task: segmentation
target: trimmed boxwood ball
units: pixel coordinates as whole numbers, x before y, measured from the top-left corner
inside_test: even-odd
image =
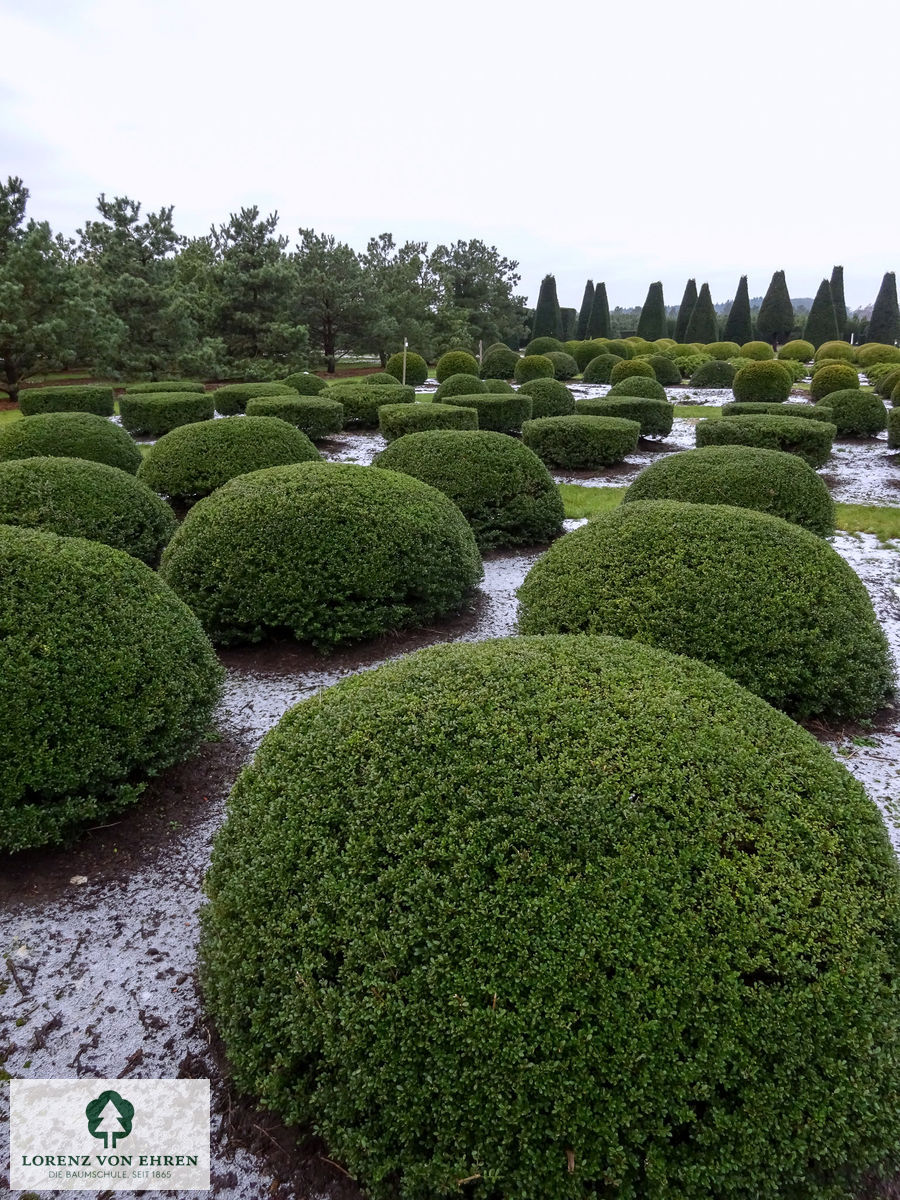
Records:
[[[418,625],[458,610],[483,571],[472,531],[455,505],[443,493],[401,473],[348,464],[310,462],[252,472],[235,478],[193,506],[163,555],[161,574],[174,591],[192,607],[215,643],[229,644],[289,636],[321,648]],[[453,432],[441,432],[422,436],[453,437]]]
[[[306,372],[297,372],[286,377],[281,383],[290,387],[300,395],[309,396],[319,395],[327,385],[327,381],[319,376]]]
[[[552,466],[575,469],[587,469],[619,463],[637,447],[640,434],[639,422],[619,418],[582,415],[545,417],[526,422],[523,426],[523,442],[540,457],[542,461]]]
[[[874,384],[874,390],[876,394],[887,400],[891,398],[895,388],[900,381],[900,366],[886,371]]]
[[[11,851],[61,842],[80,826],[99,823],[133,803],[142,791],[145,779],[191,753],[209,729],[223,674],[196,618],[147,565],[100,542],[0,524],[0,672],[5,700],[0,726],[0,850]]]
[[[832,422],[837,428],[839,435],[875,436],[887,427],[887,410],[881,398],[872,392],[864,391],[857,387],[830,392],[826,396],[827,405],[832,411]]]
[[[734,506],[644,500],[606,512],[558,541],[532,568],[519,591],[522,634],[576,632],[626,637],[707,662],[772,704],[797,717],[827,716],[850,719],[868,717],[888,700],[894,682],[889,650],[865,587],[851,568],[824,539],[779,517]]]
[[[518,394],[530,396],[532,403],[532,418],[539,418],[570,415],[575,411],[575,401],[572,391],[558,380],[538,379],[522,385]]]
[[[833,424],[816,420],[776,415],[744,415],[699,421],[694,429],[697,447],[709,445],[745,445],[797,454],[816,469],[824,465],[830,455],[833,441],[837,431]]]
[[[613,399],[621,396],[640,397],[665,401],[667,398],[665,388],[655,379],[644,376],[628,377],[613,384],[604,399]]]
[[[794,339],[780,347],[777,354],[778,360],[791,360],[803,363],[808,363],[812,361],[815,355],[815,348],[812,343],[802,339]]]
[[[76,458],[35,457],[0,462],[0,523],[41,529],[66,537],[80,537],[105,543],[154,566],[175,530],[175,517],[168,505],[131,474],[107,465]]]
[[[246,416],[263,417],[275,417],[294,425],[312,440],[320,440],[341,432],[344,424],[344,409],[340,402],[321,396],[305,395],[301,393],[294,398],[286,397],[251,398],[247,403]]]
[[[793,359],[776,359],[775,361],[779,367],[787,373],[792,383],[796,382],[805,378],[809,371],[807,365]]]
[[[900,350],[897,346],[880,343],[866,343],[857,349],[856,360],[862,369],[866,370],[876,364],[893,363],[900,362]]]
[[[245,412],[248,401],[252,398],[279,396],[295,397],[298,393],[297,388],[286,383],[276,383],[258,382],[256,383],[238,383],[224,385],[216,389],[212,394],[215,410],[222,416],[236,415]]]
[[[813,374],[810,386],[810,395],[812,399],[818,401],[834,392],[849,389],[857,389],[861,386],[856,368],[848,363],[838,363],[818,368]]]
[[[646,500],[671,500],[705,504],[724,504],[768,513],[804,527],[821,536],[834,534],[834,503],[825,484],[811,467],[796,455],[753,447],[727,445],[691,450],[661,459],[647,467],[627,489],[623,502]]]
[[[28,458],[45,455],[78,458],[104,463],[135,474],[141,461],[141,451],[126,431],[103,417],[93,414],[77,412],[55,412],[35,416],[0,426],[0,461]]]
[[[740,356],[757,361],[765,361],[775,359],[775,353],[773,348],[768,342],[755,340],[748,342],[742,345],[740,349]]]
[[[856,362],[856,349],[847,342],[842,340],[836,340],[823,343],[815,352],[815,362],[825,359],[837,359],[851,363]]]
[[[435,376],[439,384],[455,375],[464,374],[478,377],[479,371],[479,365],[477,359],[470,353],[460,350],[451,350],[442,355],[438,360],[436,365]]]
[[[202,382],[183,380],[168,380],[164,381],[140,382],[127,385],[124,390],[124,395],[135,395],[160,392],[169,393],[183,392],[188,393],[203,393],[206,389]]]
[[[673,360],[661,354],[655,354],[648,357],[647,361],[652,368],[658,382],[665,386],[677,386],[681,384],[681,374]]]
[[[603,353],[592,359],[583,370],[583,382],[593,384],[608,384],[614,367],[625,360],[617,355]]]
[[[738,343],[731,341],[719,341],[704,345],[703,349],[705,353],[715,360],[727,360],[733,357],[740,355],[741,348]]]
[[[900,1137],[895,1068],[900,1049],[898,876],[883,822],[859,782],[800,726],[705,665],[620,639],[579,636],[508,639],[433,647],[346,680],[295,706],[268,736],[234,788],[206,878],[200,955],[202,990],[240,1088],[288,1123],[315,1124],[329,1148],[375,1200],[461,1196],[458,1181],[480,1176],[472,1195],[554,1200],[613,1195],[691,1200],[835,1196],[827,1163],[845,1186],[893,1154]]]
[[[504,379],[488,377],[483,380],[485,392],[496,394],[509,394],[513,393],[515,389]]]
[[[515,382],[522,384],[538,378],[554,378],[554,370],[552,361],[544,355],[526,355],[517,361],[514,371]]]
[[[23,416],[39,415],[57,412],[69,412],[90,413],[103,417],[113,416],[114,410],[114,392],[112,387],[96,385],[71,385],[23,389],[19,395],[19,407]]]
[[[737,401],[776,402],[787,400],[792,388],[792,380],[777,361],[749,361],[746,366],[741,367],[735,375],[731,385]]]
[[[551,352],[546,355],[552,363],[554,368],[554,378],[559,381],[565,381],[574,378],[579,372],[578,365],[573,356],[564,352]]]
[[[572,353],[582,373],[593,358],[607,353],[607,342],[603,339],[595,339],[582,342]],[[618,358],[623,356],[615,356]]]
[[[271,416],[247,416],[214,420],[180,427],[167,434],[153,445],[140,465],[138,477],[153,490],[177,502],[191,502],[207,495],[237,476],[275,466],[318,460],[320,455],[307,436],[292,424]]]
[[[887,413],[888,431],[888,446],[893,449],[900,448],[900,408],[893,408]]]
[[[371,386],[363,384],[333,384],[323,393],[322,398],[338,401],[343,406],[345,424],[373,428],[378,428],[378,409],[385,404],[410,404],[415,402],[415,393],[413,385]]]
[[[702,365],[718,360],[713,360],[708,356],[702,353],[676,357],[674,361],[683,378],[690,379],[698,370]]]
[[[614,365],[610,374],[610,383],[615,383],[635,377],[643,377],[655,380],[655,373],[649,363],[643,360],[632,359],[622,361]]]
[[[722,389],[731,387],[736,373],[735,367],[727,361],[713,359],[700,365],[690,378],[690,386],[696,388],[711,388]]]
[[[483,382],[476,375],[460,373],[446,377],[439,385],[434,394],[434,400],[441,401],[448,396],[485,393],[487,390]]]
[[[619,396],[619,397],[586,398],[576,401],[576,414],[615,417],[638,421],[641,431],[641,437],[665,437],[671,432],[674,416],[674,405],[666,401],[651,398]]]
[[[385,371],[380,371],[371,373],[361,376],[355,377],[355,381],[362,383],[368,386],[395,386],[398,382],[395,376]]]
[[[798,403],[728,402],[720,407],[720,415],[724,417],[736,416],[763,415],[788,416],[831,423],[832,409],[826,405],[818,405]]]
[[[518,441],[492,431],[472,432],[447,430],[415,433],[396,440],[376,458],[377,466],[403,472],[442,491],[457,505],[471,526],[481,550],[546,542],[561,533],[564,511],[561,497],[546,467],[532,450]]]
[[[384,405],[379,410],[379,429],[388,442],[411,433],[431,429],[459,429],[474,430],[478,428],[478,412],[473,408],[433,402],[408,405]]]
[[[542,336],[531,340],[526,346],[524,351],[525,355],[546,355],[552,352],[564,352],[564,343],[558,339],[548,336]]]
[[[520,431],[524,421],[530,419],[533,414],[532,398],[521,392],[510,394],[491,394],[447,397],[446,404],[473,409],[478,413],[478,429],[504,433],[516,433]]]
[[[210,420],[214,417],[215,405],[211,394],[176,393],[147,393],[129,396],[123,395],[119,402],[120,414],[123,427],[134,435],[140,434],[160,436],[180,426],[191,423]]]
[[[479,372],[480,377],[485,380],[490,379],[508,380],[513,377],[516,365],[519,359],[519,355],[508,347],[502,346],[489,349],[484,355]]]
[[[630,342],[618,339],[611,339],[606,344],[606,351],[627,359],[635,357],[635,348]]]
[[[428,364],[423,357],[408,350],[406,357],[406,370],[405,383],[415,388],[425,383],[429,376]],[[400,383],[403,377],[403,355],[402,351],[391,356],[386,363],[385,371],[394,376]]]

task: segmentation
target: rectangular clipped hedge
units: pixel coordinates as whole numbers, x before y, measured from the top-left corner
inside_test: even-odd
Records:
[[[120,402],[120,413],[123,426],[129,433],[160,436],[181,425],[212,419],[214,415],[214,403],[211,395],[177,392],[173,393],[149,393],[121,397]]]
[[[114,392],[112,386],[92,385],[73,385],[26,389],[19,393],[19,409],[25,417],[54,412],[85,412],[106,417],[112,416],[114,412]]]

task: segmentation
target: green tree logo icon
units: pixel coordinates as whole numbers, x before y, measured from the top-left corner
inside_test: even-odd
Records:
[[[105,1149],[115,1149],[117,1142],[131,1133],[134,1106],[114,1091],[105,1091],[87,1105],[85,1112],[88,1122],[89,1133],[94,1137],[103,1139]]]

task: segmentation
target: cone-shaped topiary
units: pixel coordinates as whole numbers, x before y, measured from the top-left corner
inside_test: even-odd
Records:
[[[795,339],[784,344],[778,351],[777,357],[779,361],[785,360],[806,363],[812,361],[815,353],[815,348],[810,342],[803,339]]]
[[[580,340],[585,340],[588,336],[590,318],[594,297],[594,286],[593,281],[589,279],[586,283],[581,304],[578,315],[576,330],[576,337]]]
[[[496,432],[433,431],[408,435],[391,444],[376,460],[378,466],[409,474],[446,494],[461,509],[482,549],[547,542],[561,532],[565,513],[558,489],[540,459],[523,443]]]
[[[54,535],[45,531],[0,524],[0,671],[5,699],[0,727],[0,848],[10,851],[60,842],[80,826],[100,823],[136,801],[148,777],[190,754],[207,733],[218,697],[222,672],[198,621],[150,568],[136,558],[96,541]]]
[[[868,337],[870,341],[893,344],[900,338],[900,309],[898,303],[895,272],[886,272],[874,303],[868,327]]]
[[[565,352],[550,352],[546,354],[554,368],[554,378],[559,381],[565,381],[573,378],[580,372],[577,363],[573,356]]]
[[[655,379],[643,376],[632,376],[614,383],[604,398],[611,399],[619,396],[640,397],[656,399],[663,401],[667,400],[665,388]]]
[[[717,359],[701,363],[690,377],[690,386],[696,388],[709,388],[722,389],[731,387],[736,373],[736,368],[729,362]]]
[[[516,365],[519,360],[519,355],[507,347],[495,347],[485,353],[479,373],[481,379],[503,379],[507,380],[513,378]]]
[[[737,290],[725,324],[724,339],[741,345],[753,339],[752,321],[747,276],[745,275],[740,278]]]
[[[562,339],[566,342],[576,337],[578,316],[577,309],[566,307],[561,307],[560,311],[562,328]]]
[[[475,357],[467,352],[459,350],[451,350],[441,356],[436,365],[435,376],[439,384],[453,376],[459,374],[478,376],[479,372],[479,365]]]
[[[874,393],[856,388],[841,389],[827,393],[826,400],[827,405],[832,411],[832,422],[837,428],[839,435],[875,436],[887,427],[887,412],[883,400]]]
[[[180,426],[196,422],[212,420],[215,412],[212,393],[187,393],[183,392],[167,393],[158,392],[121,396],[119,403],[122,426],[133,435],[141,434],[158,437]]]
[[[574,395],[565,385],[557,380],[537,379],[523,385],[519,390],[519,395],[527,395],[532,401],[532,418],[541,418],[571,415],[575,409]]]
[[[661,354],[653,354],[646,359],[653,369],[657,380],[663,386],[679,386],[681,382],[681,374],[673,360]]]
[[[78,412],[52,412],[9,423],[0,427],[0,461],[28,458],[44,455],[77,458],[104,463],[135,474],[141,462],[141,451],[131,437],[121,428],[103,417],[94,414]]]
[[[830,285],[838,330],[838,337],[842,339],[847,336],[847,312],[844,292],[843,267],[835,265],[833,269],[830,281]]]
[[[717,316],[711,297],[709,285],[705,282],[701,288],[687,327],[685,339],[688,343],[697,342],[704,344],[715,342],[718,337],[718,329]]]
[[[833,424],[817,420],[777,415],[741,415],[724,418],[700,420],[695,428],[696,445],[700,447],[710,445],[745,445],[797,454],[816,469],[824,465],[830,455],[833,441],[837,431]]]
[[[112,416],[114,411],[114,393],[112,387],[95,385],[70,385],[22,389],[19,395],[19,407],[23,416],[39,415],[57,412],[72,412],[89,413],[103,417]]]
[[[550,337],[562,340],[563,336],[562,323],[555,278],[553,275],[546,275],[541,282],[532,329],[532,338],[545,337]]]
[[[294,398],[287,397],[251,398],[247,403],[247,416],[260,417],[275,417],[294,425],[313,441],[322,439],[341,432],[344,422],[344,406],[337,401],[320,396],[314,396],[300,393]]]
[[[337,401],[343,406],[345,425],[357,425],[364,428],[378,428],[378,409],[385,404],[415,403],[415,392],[412,385],[405,386],[398,384],[391,387],[385,386],[346,383],[330,385],[321,396],[327,399]]]
[[[644,360],[636,359],[622,360],[614,366],[610,374],[610,380],[613,384],[635,377],[642,377],[655,380],[655,373],[649,363]]]
[[[823,278],[819,286],[804,327],[804,339],[817,348],[825,342],[836,340],[840,335],[839,328],[829,281]]]
[[[407,405],[384,405],[379,410],[379,429],[388,442],[411,433],[434,429],[457,429],[478,430],[478,414],[475,409],[436,402]]]
[[[605,282],[596,284],[587,335],[588,339],[609,338],[611,333],[610,315]]]
[[[263,383],[240,383],[223,385],[210,394],[215,406],[215,411],[224,416],[237,415],[246,411],[246,406],[250,398],[277,396],[295,397],[298,393],[296,388],[284,383]]]
[[[673,335],[675,342],[681,344],[687,341],[686,334],[690,318],[698,298],[696,283],[694,279],[688,279],[678,311],[675,329]]]
[[[649,285],[647,296],[643,305],[637,327],[637,335],[651,341],[666,335],[667,331],[667,322],[662,283],[658,281]]]
[[[659,399],[640,397],[616,396],[617,397],[586,398],[576,401],[576,414],[615,417],[637,421],[641,430],[641,437],[665,437],[671,432],[674,415],[674,405]]]
[[[757,318],[757,331],[760,339],[767,341],[774,349],[790,339],[795,322],[793,308],[785,278],[784,270],[775,271],[762,303]]]
[[[887,644],[862,581],[833,548],[819,537],[778,517],[732,506],[643,500],[603,513],[559,541],[533,566],[519,592],[521,632],[528,634],[567,632],[604,633],[627,637],[708,662],[758,695],[795,716],[867,717],[884,703],[892,689],[892,668]],[[737,419],[708,423],[729,427]]]
[[[305,372],[297,372],[285,378],[282,383],[293,388],[299,395],[314,396],[319,395],[327,385],[327,381],[319,376]]]
[[[448,397],[445,403],[473,409],[478,413],[478,429],[513,434],[519,433],[523,422],[531,418],[533,411],[533,405],[531,397],[520,390],[509,394],[483,394]]]
[[[625,360],[617,355],[603,353],[592,359],[583,370],[582,378],[585,383],[594,384],[608,384],[614,367]]]
[[[792,380],[777,361],[756,361],[751,360],[737,371],[732,383],[735,400],[743,401],[781,402],[787,399],[791,392]]]
[[[834,363],[830,365],[820,367],[814,371],[810,385],[810,395],[813,400],[817,401],[821,400],[832,392],[860,387],[859,377],[856,368],[847,363]]]
[[[406,357],[405,384],[415,388],[425,383],[429,376],[429,369],[425,357],[407,350]],[[400,382],[404,382],[404,356],[403,351],[399,351],[388,358],[385,368],[386,372],[392,375]]]
[[[573,469],[592,469],[620,462],[637,447],[641,428],[638,422],[620,418],[577,414],[566,416],[543,417],[523,424],[523,442],[550,466]]]
[[[444,398],[456,395],[485,393],[487,390],[483,382],[475,375],[462,373],[448,376],[440,383],[433,396],[434,400],[441,402]]]
[[[525,383],[537,378],[554,378],[554,369],[552,361],[544,355],[527,355],[517,360],[514,371],[514,377],[517,383]]]

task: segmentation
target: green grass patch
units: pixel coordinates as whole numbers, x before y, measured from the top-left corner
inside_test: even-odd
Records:
[[[721,408],[718,406],[699,404],[675,404],[675,416],[689,419],[708,418],[717,418],[721,417]]]
[[[16,420],[21,419],[21,413],[18,408],[14,409],[8,409],[0,410],[0,424],[4,424]]]
[[[900,508],[896,507],[847,504],[838,503],[836,507],[836,527],[840,530],[851,533],[870,533],[875,535],[883,542],[900,539]]]
[[[566,519],[575,519],[591,518],[601,513],[612,509],[618,506],[626,490],[626,487],[592,487],[574,484],[559,484],[559,489],[564,505]]]

